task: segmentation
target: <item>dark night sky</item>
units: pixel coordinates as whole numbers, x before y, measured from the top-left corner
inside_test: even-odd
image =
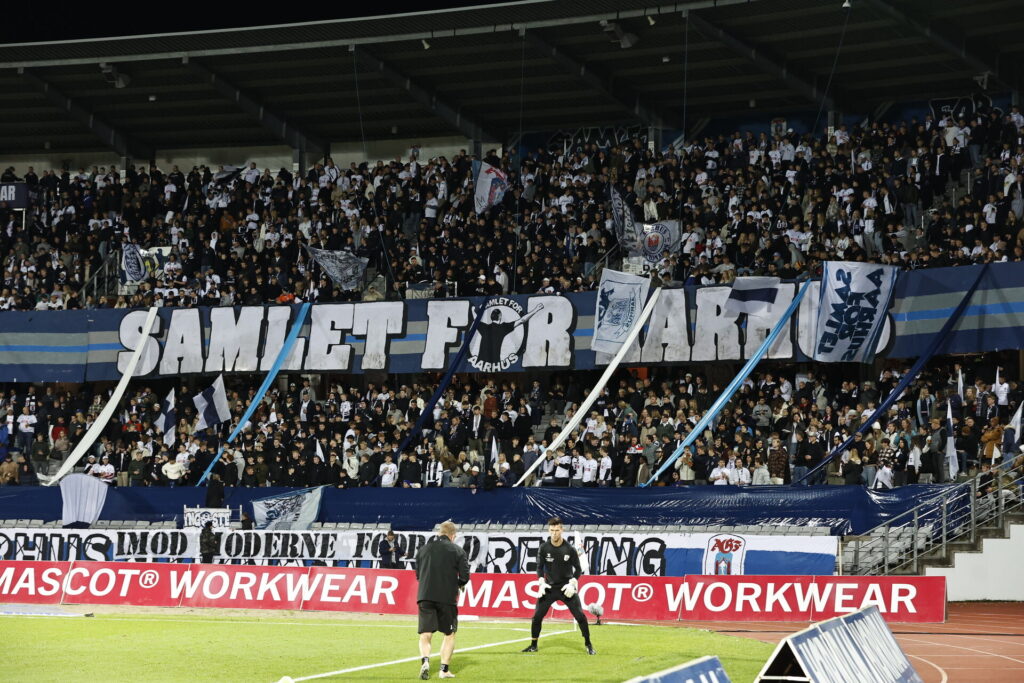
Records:
[[[5,7],[3,21],[0,25],[0,43],[35,42],[231,28],[393,14],[407,12],[496,4],[495,0],[435,0],[428,2],[381,0],[369,3],[335,2],[328,7],[320,7],[315,3],[236,3],[229,0],[225,2],[186,3],[134,2],[81,3],[59,2],[44,13],[32,2],[22,2]],[[287,12],[273,12],[275,5],[287,8]]]

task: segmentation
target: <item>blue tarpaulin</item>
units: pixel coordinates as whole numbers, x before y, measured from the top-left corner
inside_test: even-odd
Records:
[[[357,523],[384,523],[400,530],[428,530],[446,518],[462,524],[488,522],[542,526],[551,515],[561,516],[570,525],[696,525],[805,524],[829,527],[834,534],[863,533],[924,502],[949,488],[942,485],[912,485],[888,491],[870,491],[860,486],[821,486],[796,489],[786,486],[731,487],[726,486],[632,489],[572,489],[518,488],[473,494],[469,489],[325,489],[319,521]],[[172,519],[181,515],[183,506],[203,506],[205,488],[182,487],[178,488],[112,488],[106,500],[100,519],[115,520],[135,519],[152,521]],[[60,489],[53,487],[0,487],[0,518],[56,520],[61,518]],[[225,506],[242,507],[251,514],[251,500],[291,490],[277,487],[226,489]]]

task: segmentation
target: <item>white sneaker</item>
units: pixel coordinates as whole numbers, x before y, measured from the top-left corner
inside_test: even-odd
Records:
[[[420,675],[420,680],[428,680],[430,673],[430,667],[429,662],[421,664]]]
[[[449,671],[443,671],[443,670],[439,672],[439,678],[444,679],[451,679],[455,678],[455,675]]]

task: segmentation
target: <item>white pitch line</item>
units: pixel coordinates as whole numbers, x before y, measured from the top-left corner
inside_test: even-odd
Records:
[[[941,676],[941,680],[940,683],[948,683],[948,675],[946,671],[943,667],[939,666],[932,662],[922,657],[914,655],[907,655],[912,658],[917,659],[931,666],[940,672]]]
[[[212,624],[233,624],[326,627],[343,628],[347,627],[364,629],[368,627],[367,622],[332,622],[325,620],[321,622],[289,622],[250,620],[236,620],[200,617],[196,619],[188,619],[155,617],[151,618],[139,617],[110,617],[101,615],[97,618],[106,621],[122,621],[155,623],[170,622],[175,622],[195,624],[197,620]],[[13,617],[34,619],[59,618],[66,616],[80,617],[82,614],[56,615],[12,614],[0,614],[0,617]],[[514,627],[486,626],[481,627],[474,624],[474,630],[488,630],[530,632],[527,628]],[[408,624],[371,624],[375,628],[392,628],[409,629],[415,626],[413,621]],[[480,623],[499,624],[505,622],[478,622]]]
[[[401,659],[380,663],[365,665],[341,670],[290,679],[295,683],[303,681],[335,676],[404,663],[421,661],[421,657],[414,656]],[[454,653],[459,653],[528,641],[532,638],[520,638],[516,639],[456,649]],[[549,633],[541,633],[540,638],[550,636],[571,633],[571,629]],[[440,653],[433,653],[430,658],[438,657]]]
[[[937,643],[933,641],[929,641],[916,638],[905,638],[901,638],[906,641],[928,644],[943,647],[947,647],[976,653],[1009,660],[1018,663],[1024,664],[1024,660],[1014,658],[1009,656],[973,648],[945,643]]]

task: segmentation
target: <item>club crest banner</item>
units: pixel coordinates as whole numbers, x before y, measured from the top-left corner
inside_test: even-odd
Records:
[[[817,340],[812,359],[822,362],[850,362],[869,363],[873,361],[878,340],[885,322],[899,272],[898,267],[854,262],[840,262],[828,261],[824,267],[817,319]]]
[[[643,309],[650,287],[650,279],[609,269],[603,269],[596,303],[594,335],[590,347],[595,351],[611,354],[616,353],[624,342]]]
[[[165,259],[164,254],[157,250],[144,250],[133,244],[126,244],[122,251],[120,278],[122,284],[133,284],[143,282],[155,274],[162,266]]]
[[[657,263],[671,253],[678,253],[681,240],[680,222],[676,220],[668,220],[644,224],[640,240],[640,252],[649,263]]]

